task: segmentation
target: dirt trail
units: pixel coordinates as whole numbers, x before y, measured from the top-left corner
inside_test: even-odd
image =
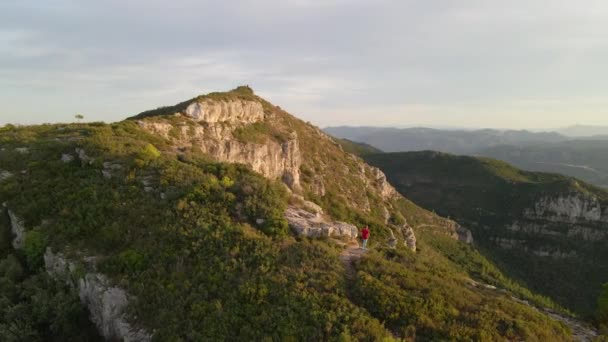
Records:
[[[347,245],[345,249],[340,253],[340,259],[343,263],[346,271],[346,276],[353,279],[355,272],[353,265],[353,261],[360,258],[367,250],[361,249],[356,241]]]

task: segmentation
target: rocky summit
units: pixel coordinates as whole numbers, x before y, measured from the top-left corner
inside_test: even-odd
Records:
[[[0,127],[0,286],[3,294],[0,309],[0,340],[62,340],[187,341],[218,340],[242,341],[267,340],[341,341],[448,340],[567,340],[596,333],[553,300],[538,295],[506,275],[475,248],[487,240],[472,227],[421,208],[395,190],[382,171],[342,148],[344,144],[256,95],[251,88],[245,86],[226,92],[205,94],[175,105],[147,111],[120,122]],[[529,206],[528,221],[543,217],[580,222],[596,217],[604,208],[589,198],[584,204],[564,197],[541,207]],[[360,248],[360,230],[366,226],[372,231],[366,249]]]

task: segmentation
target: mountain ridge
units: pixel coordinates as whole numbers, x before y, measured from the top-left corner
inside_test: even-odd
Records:
[[[511,339],[563,340],[573,335],[568,326],[521,301],[562,311],[560,307],[509,279],[471,246],[458,241],[458,224],[421,208],[395,192],[382,172],[345,151],[336,140],[260,98],[257,106],[237,94],[227,92],[172,107],[167,107],[147,115],[111,124],[103,123],[9,127],[0,129],[0,197],[5,204],[0,222],[1,234],[23,236],[23,243],[14,248],[9,241],[0,239],[0,277],[6,278],[12,269],[21,268],[35,278],[48,272],[71,290],[71,300],[77,301],[77,291],[86,291],[83,302],[99,332],[107,338],[122,338],[126,320],[139,340],[186,340],[219,339],[242,340],[283,339],[329,340],[456,339]],[[352,242],[352,227],[371,226],[370,250],[346,267],[340,258],[346,241]],[[107,303],[96,291],[115,293],[123,306],[107,316],[94,314]],[[53,327],[70,315],[58,312],[35,327]],[[298,214],[312,234],[301,234],[287,213]],[[19,302],[19,295],[10,296],[9,304],[0,308],[1,316]],[[21,277],[1,281],[12,289],[22,287]],[[62,337],[71,335],[34,328],[31,333]],[[36,320],[33,314],[9,320],[13,325]],[[0,323],[0,336],[16,337]],[[260,156],[269,159],[268,165],[256,164]]]

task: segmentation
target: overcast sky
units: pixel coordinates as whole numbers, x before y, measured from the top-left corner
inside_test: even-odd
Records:
[[[604,0],[571,1],[553,0],[440,1],[428,0],[232,0],[228,1],[174,0],[0,0],[0,123],[30,123],[72,121],[75,113],[83,113],[87,120],[116,121],[147,109],[174,104],[202,93],[229,89],[248,83],[260,95],[305,120],[321,125],[364,125],[523,128],[551,128],[576,124],[608,125],[608,2]]]

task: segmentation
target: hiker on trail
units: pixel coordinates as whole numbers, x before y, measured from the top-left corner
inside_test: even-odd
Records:
[[[370,231],[368,227],[366,225],[366,227],[362,229],[361,233],[362,243],[362,248],[365,249],[366,249],[367,242],[370,234]]]

